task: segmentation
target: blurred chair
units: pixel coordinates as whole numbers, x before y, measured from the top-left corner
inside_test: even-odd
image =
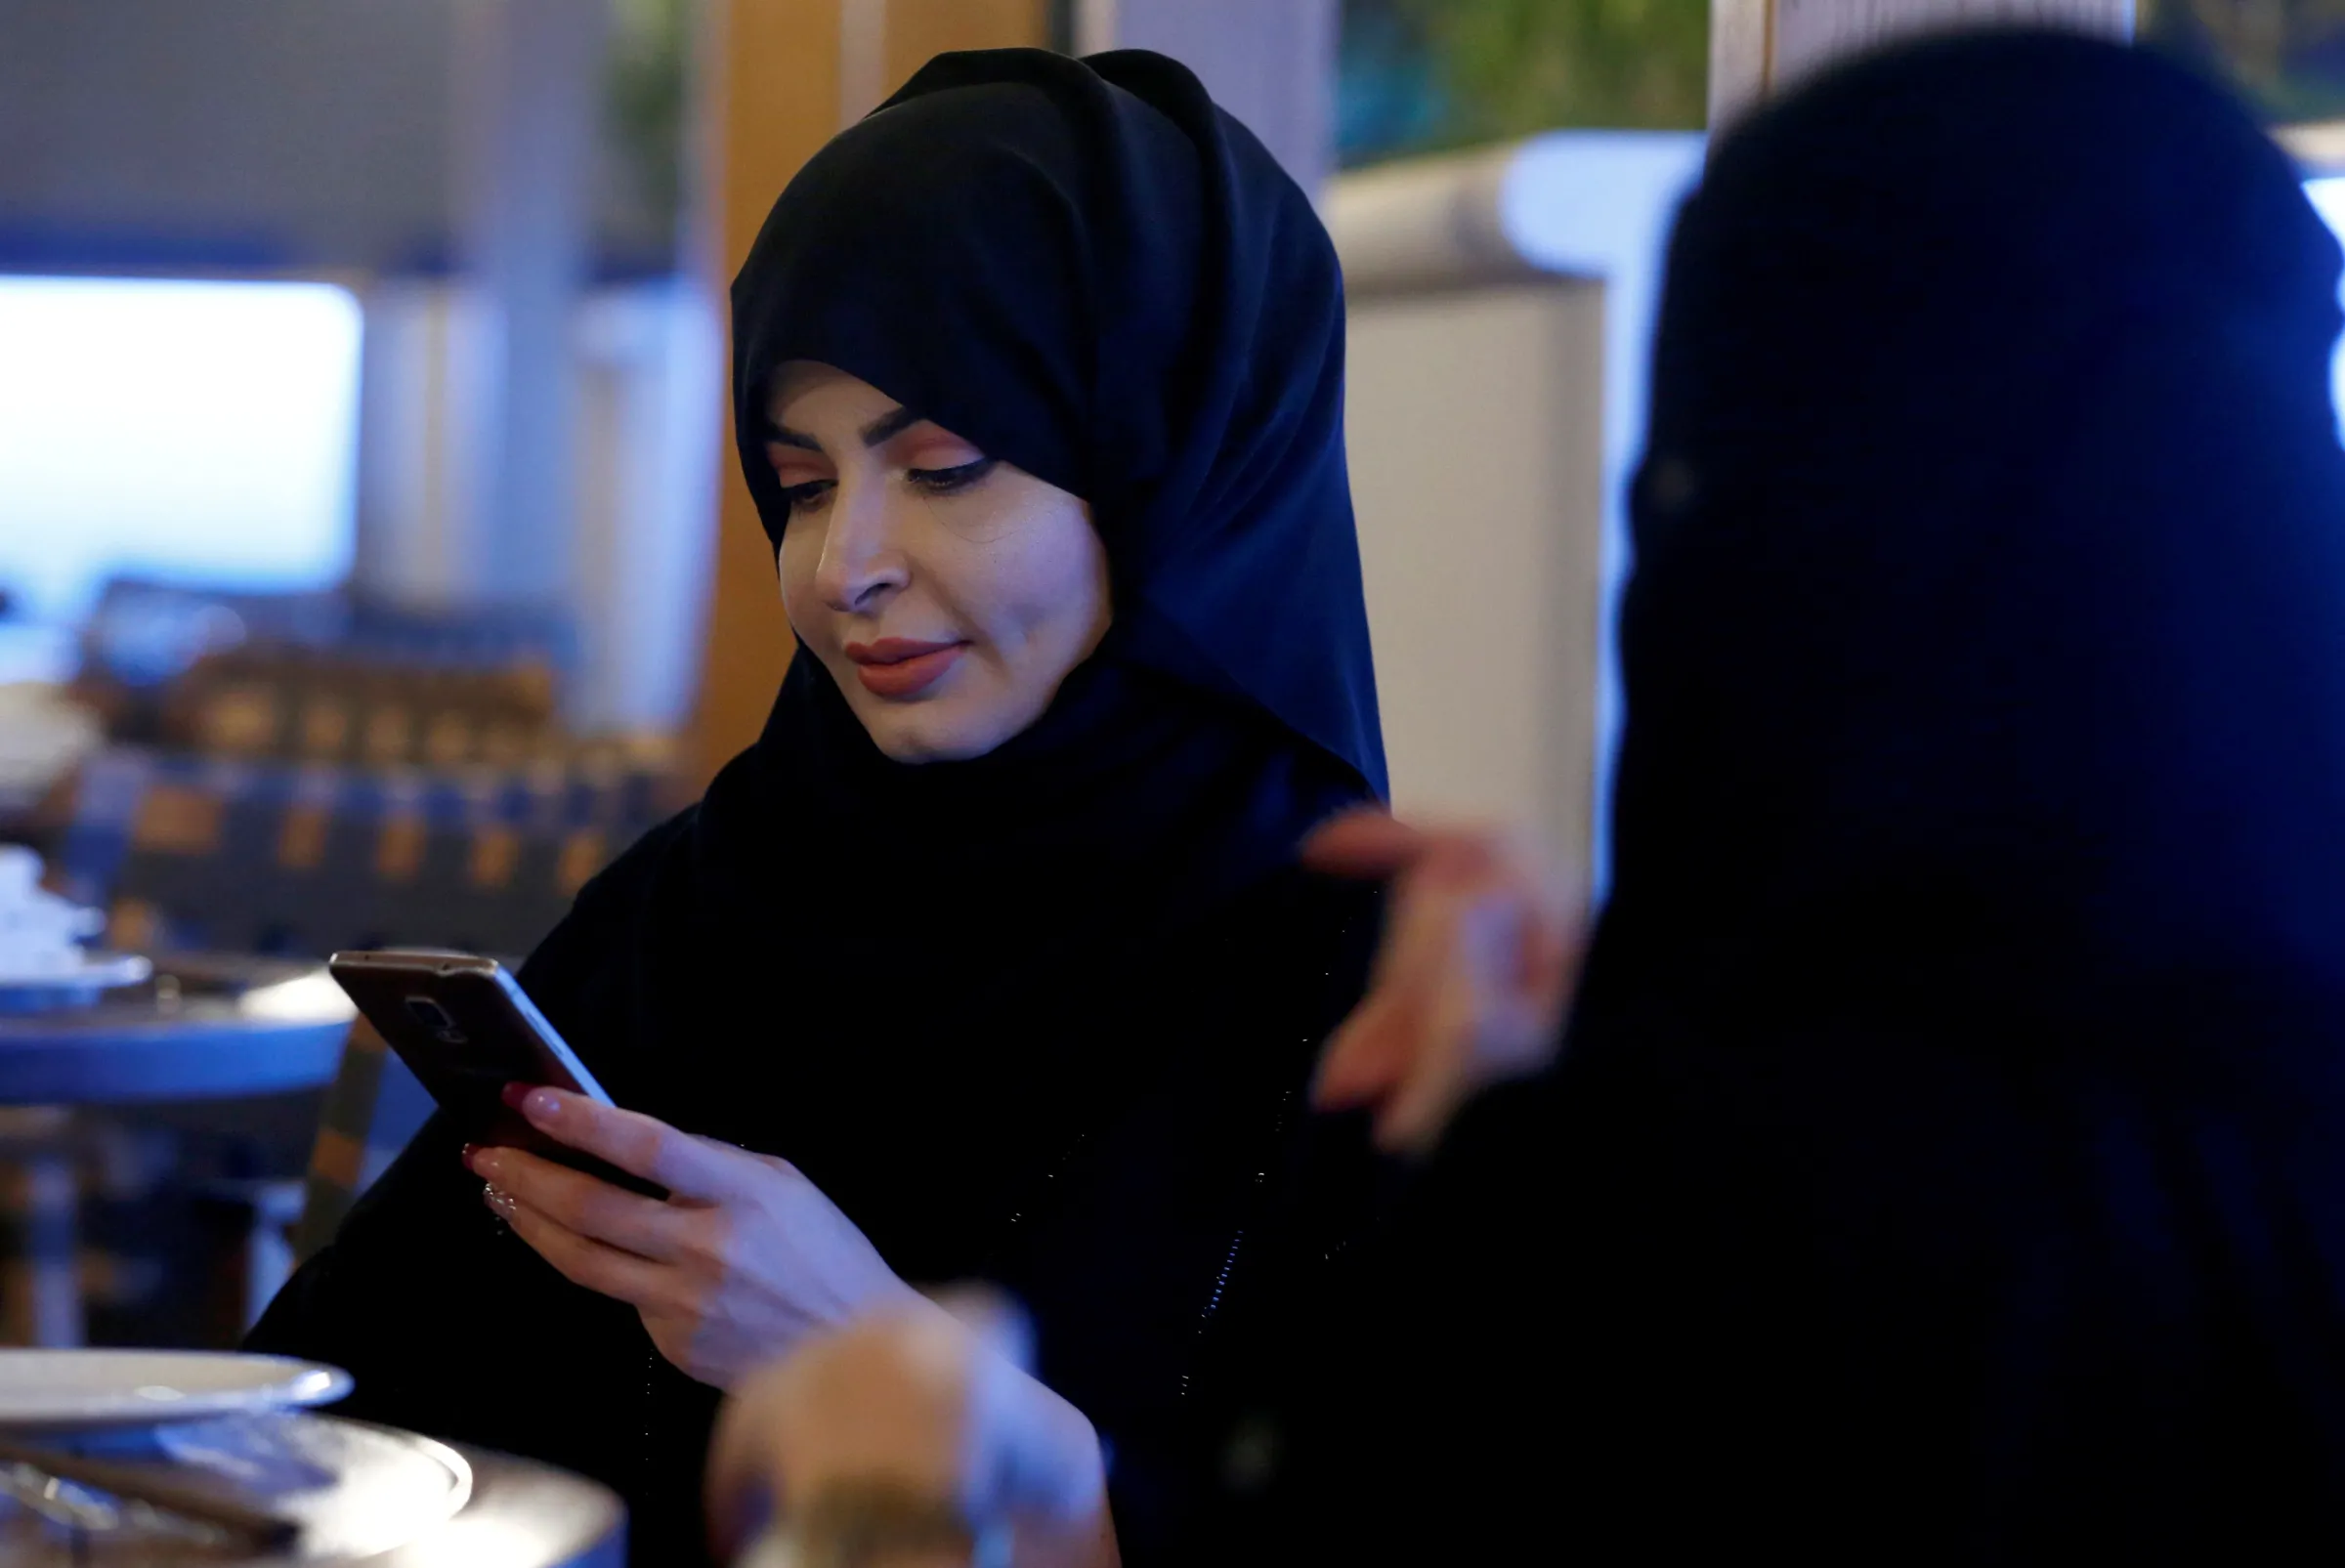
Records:
[[[122,577],[108,581],[81,630],[80,670],[72,685],[76,698],[103,715],[108,737],[122,742],[151,742],[159,737],[161,695],[205,657],[257,642],[326,646],[342,635],[349,612],[340,595],[326,593],[233,594]]]
[[[418,608],[355,595],[346,600],[349,617],[341,643],[355,657],[384,663],[424,665],[454,669],[491,669],[539,665],[564,678],[576,668],[578,654],[577,631],[564,611],[529,605],[490,605],[456,608]]]
[[[391,946],[451,947],[519,961],[560,918],[583,882],[675,803],[665,747],[643,742],[600,741],[520,768],[379,768],[113,748],[87,764],[63,807],[54,878],[70,895],[110,910],[109,944],[149,952],[202,951],[320,957],[339,949]],[[298,1107],[217,1104],[189,1118],[128,1117],[185,1152],[167,1192],[154,1165],[146,1184],[120,1181],[89,1229],[100,1275],[114,1282],[110,1320],[147,1342],[192,1342],[167,1310],[197,1307],[211,1329],[265,1302],[294,1257],[324,1244],[352,1203],[429,1115],[429,1098],[369,1030],[355,1034],[334,1086]],[[241,1258],[237,1267],[192,1256],[190,1227],[208,1235],[209,1255]],[[92,1290],[94,1315],[107,1319],[107,1291]]]
[[[134,951],[240,953],[318,959],[338,949],[391,946],[453,947],[518,960],[562,916],[582,881],[674,803],[670,759],[663,742],[569,737],[560,726],[560,683],[576,662],[576,635],[564,616],[525,607],[424,611],[342,593],[234,595],[125,580],[110,584],[86,628],[77,696],[101,712],[109,742],[34,813],[59,890],[109,911],[109,945]],[[19,1241],[49,1235],[60,1212],[82,1221],[81,1272],[97,1331],[149,1343],[217,1342],[266,1301],[299,1250],[322,1245],[354,1199],[423,1123],[431,1103],[404,1067],[362,1028],[331,1090],[271,1104],[233,1102],[74,1120],[78,1156],[44,1157],[45,1187],[19,1197]],[[41,1299],[40,1280],[20,1270],[17,1301],[27,1316]]]
[[[79,1232],[75,1165],[81,1154],[81,1135],[70,1110],[61,1107],[0,1107],[0,1173],[12,1178],[0,1186],[0,1225],[5,1225],[10,1245],[0,1249],[0,1343],[69,1347],[80,1342],[82,1325]]]
[[[109,943],[142,952],[206,951],[320,957],[339,949],[389,946],[453,947],[510,958],[528,953],[559,917],[584,880],[674,805],[674,781],[657,752],[605,749],[575,763],[542,762],[518,770],[370,769],[225,759],[119,748],[93,759],[61,808],[55,876],[63,892],[110,910]]]
[[[336,1079],[329,1088],[305,1183],[301,1211],[290,1237],[291,1262],[304,1261],[330,1242],[355,1202],[421,1128],[435,1107],[429,1094],[364,1020],[355,1025]]]
[[[533,758],[559,755],[567,744],[558,725],[555,671],[534,661],[496,668],[445,668],[426,663],[399,664],[286,647],[220,654],[196,664],[159,699],[159,736],[165,745],[202,755],[391,768],[512,767]]]
[[[346,592],[230,593],[119,577],[107,585],[84,626],[75,697],[105,716],[107,736],[120,742],[153,743],[163,739],[167,709],[184,721],[189,706],[183,685],[217,661],[334,664],[353,668],[461,674],[534,669],[536,682],[552,693],[577,665],[577,635],[566,613],[538,607],[503,605],[441,609],[415,609]],[[233,754],[297,754],[287,723],[307,721],[261,704],[219,714],[234,736]],[[256,725],[268,738],[256,742]]]

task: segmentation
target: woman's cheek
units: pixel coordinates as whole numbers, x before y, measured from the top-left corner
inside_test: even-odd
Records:
[[[795,632],[803,636],[814,626],[813,576],[819,561],[809,560],[798,530],[787,530],[776,554],[781,597],[786,617]]]

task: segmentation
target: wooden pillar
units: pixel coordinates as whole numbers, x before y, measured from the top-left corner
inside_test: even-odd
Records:
[[[702,95],[717,236],[710,247],[720,289],[738,270],[773,203],[791,176],[838,128],[874,105],[930,56],[942,50],[1042,43],[1046,31],[1045,0],[711,0]],[[738,467],[729,414],[724,421],[720,521],[694,749],[703,781],[757,737],[794,646],[779,598],[775,560]]]
[[[839,119],[840,0],[720,0],[709,7],[702,109],[707,115],[712,215],[717,233],[711,250],[718,297],[745,256],[777,194],[802,162],[835,131]],[[721,421],[719,522],[695,737],[698,767],[703,783],[758,734],[793,647],[780,602],[774,558],[739,470],[729,415]],[[726,386],[710,386],[708,396],[729,402]]]
[[[1823,65],[1883,44],[1927,33],[1982,26],[2062,26],[2127,40],[2132,35],[2135,0],[1711,0],[1710,124],[1714,131]]]

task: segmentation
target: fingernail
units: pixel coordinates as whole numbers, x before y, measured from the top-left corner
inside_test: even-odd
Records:
[[[462,1163],[468,1169],[473,1168],[476,1156],[481,1152],[482,1146],[468,1142],[462,1146],[460,1157]]]
[[[529,1090],[521,1102],[521,1110],[533,1123],[542,1127],[554,1123],[561,1114],[560,1101],[553,1091],[542,1088]]]
[[[469,1167],[475,1174],[491,1181],[501,1173],[501,1162],[495,1149],[477,1149],[468,1161]]]
[[[484,1202],[498,1217],[510,1221],[515,1212],[516,1203],[510,1196],[493,1184],[485,1184],[483,1190]]]
[[[500,1097],[507,1107],[516,1110],[521,1110],[528,1095],[532,1092],[533,1085],[522,1082],[515,1081],[506,1083],[500,1091]]]

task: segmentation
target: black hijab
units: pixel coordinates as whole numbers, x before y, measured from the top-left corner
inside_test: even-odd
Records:
[[[1341,430],[1343,308],[1333,247],[1300,191],[1178,64],[1138,51],[1076,61],[1040,50],[945,55],[808,163],[781,196],[734,284],[736,435],[746,480],[777,544],[789,513],[766,455],[767,382],[785,360],[815,360],[853,374],[983,448],[1087,500],[1109,556],[1114,625],[1034,727],[978,760],[907,767],[878,752],[816,657],[795,657],[760,742],[724,770],[696,813],[663,904],[752,964],[739,1010],[787,1018],[790,1038],[741,1066],[753,1094],[704,1108],[760,1146],[786,1149],[915,1279],[953,1279],[985,1263],[969,1247],[1124,1071],[1107,1018],[1155,1003],[1112,997],[1233,896],[1289,864],[1299,837],[1334,809],[1383,790],[1384,769]],[[646,970],[643,987],[688,993],[697,980]],[[875,1146],[867,1120],[884,1106],[895,1135]],[[767,962],[787,966],[787,991],[765,990]],[[907,954],[907,920],[937,944]]]
[[[2345,1526],[2345,485],[2328,385],[2340,257],[2283,155],[2224,95],[2153,57],[2072,37],[2019,33],[1955,38],[1853,64],[1760,115],[1723,146],[1677,226],[1656,346],[1650,445],[1633,499],[1636,562],[1621,621],[1626,706],[1615,822],[1616,871],[1560,1067],[1462,1118],[1425,1189],[1405,1329],[1445,1347],[1403,1378],[1404,1424],[1491,1437],[1417,1448],[1415,1482],[1456,1490],[1429,1529],[1636,1545],[1616,1561],[1789,1546],[1819,1561],[2274,1561],[2338,1554]]]
[[[1591,996],[1665,968],[1678,997],[1712,997],[1746,1020],[1756,999],[1919,1012],[1961,1032],[1984,1017],[2098,1018],[2150,976],[2345,978],[2345,660],[2325,657],[2345,633],[2345,543],[2328,365],[2338,330],[2337,249],[2281,150],[2227,98],[2156,59],[2068,38],[1984,37],[1879,63],[1797,99],[1727,144],[1680,221],[1657,342],[1648,455],[1634,499],[1636,569],[1623,609],[1624,732],[1611,950]]]
[[[617,1098],[792,1161],[917,1284],[988,1277],[1021,1293],[1037,1314],[1045,1371],[1121,1447],[1118,1502],[1142,1554],[1181,1507],[1161,1469],[1166,1413],[1189,1387],[1200,1330],[1229,1281],[1263,1150],[1343,1005],[1324,995],[1369,931],[1356,903],[1289,893],[1298,840],[1329,813],[1383,792],[1384,768],[1342,436],[1343,301],[1332,245],[1302,192],[1178,64],[1140,52],[1078,61],[1036,50],[944,56],[810,161],[780,198],[734,285],[736,434],[746,480],[777,543],[789,515],[766,455],[768,380],[793,359],[834,365],[1001,458],[1087,499],[1108,555],[1114,623],[1034,727],[977,760],[902,766],[878,752],[818,659],[800,651],[758,743],[723,770],[631,906],[661,936],[634,955],[628,1006],[644,1042],[734,1035],[720,1075],[696,1084],[658,1052],[603,1075]]]
[[[1342,439],[1343,311],[1336,254],[1308,200],[1245,128],[1216,107],[1185,66],[1150,52],[1127,51],[1077,61],[1034,49],[944,55],[805,166],[777,203],[733,286],[735,436],[750,491],[777,545],[789,512],[765,454],[767,381],[784,361],[808,359],[849,371],[989,452],[1088,501],[1110,558],[1117,619],[1104,659],[1158,671],[1252,706],[1346,766],[1370,793],[1384,793],[1385,770]]]

